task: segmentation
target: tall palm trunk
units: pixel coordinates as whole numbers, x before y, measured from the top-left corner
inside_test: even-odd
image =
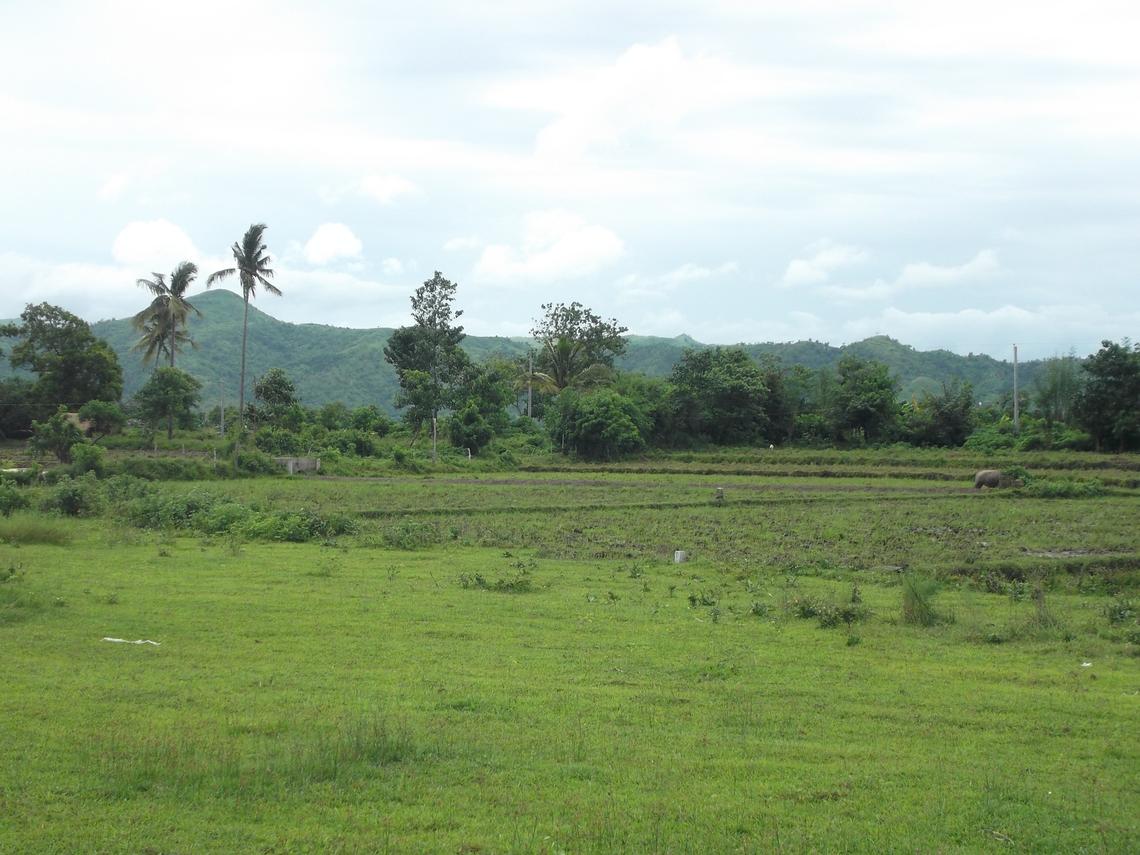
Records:
[[[249,294],[247,290],[244,295],[243,332],[241,355],[241,363],[239,385],[239,423],[244,429],[244,396],[246,353],[248,318],[248,306]]]
[[[171,328],[170,335],[169,361],[171,369],[175,367],[176,326],[175,325],[172,311],[170,324]],[[168,413],[168,440],[171,440],[173,436],[173,411]]]

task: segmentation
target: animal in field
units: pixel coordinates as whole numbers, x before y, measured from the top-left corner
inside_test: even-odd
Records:
[[[974,489],[980,489],[984,487],[990,488],[1009,487],[1020,487],[1025,485],[1022,479],[1009,476],[999,470],[993,469],[984,469],[977,472],[974,479]]]

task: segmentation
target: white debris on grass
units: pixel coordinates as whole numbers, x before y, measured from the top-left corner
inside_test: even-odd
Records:
[[[1083,661],[1080,667],[1085,667],[1083,668],[1091,667],[1093,663],[1090,661]]]
[[[126,639],[107,637],[103,637],[102,640],[108,642],[134,644],[148,644],[156,646],[160,646],[160,643],[152,640],[144,639],[140,639],[131,641]]]

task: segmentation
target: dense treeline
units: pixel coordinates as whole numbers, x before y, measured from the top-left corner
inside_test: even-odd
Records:
[[[412,295],[412,324],[393,332],[382,354],[399,378],[398,421],[372,405],[350,408],[336,401],[319,408],[305,408],[287,371],[277,367],[254,379],[252,401],[243,408],[201,413],[202,384],[175,366],[175,354],[191,342],[185,321],[196,308],[184,301],[185,279],[193,273],[184,262],[170,279],[139,280],[155,298],[135,319],[142,358],[154,365],[148,380],[121,408],[122,372],[114,352],[78,317],[49,304],[29,305],[18,323],[0,330],[13,344],[7,356],[18,375],[0,382],[0,429],[6,437],[33,434],[33,447],[69,462],[83,426],[91,442],[135,424],[145,436],[208,424],[230,429],[232,448],[251,445],[268,454],[369,456],[378,453],[384,437],[403,434],[409,444],[448,444],[473,456],[512,434],[585,459],[610,459],[652,448],[688,448],[715,445],[796,445],[851,447],[902,442],[918,446],[967,446],[978,450],[1062,448],[1120,451],[1140,448],[1140,346],[1107,341],[1084,361],[1071,356],[1047,360],[1019,397],[1020,424],[1014,426],[1012,397],[982,407],[969,383],[954,379],[900,401],[900,381],[882,361],[848,354],[835,366],[788,365],[768,352],[757,355],[742,347],[689,348],[664,379],[615,368],[628,347],[627,329],[579,304],[545,304],[532,332],[534,347],[525,356],[473,359],[464,349],[455,285],[438,272]]]

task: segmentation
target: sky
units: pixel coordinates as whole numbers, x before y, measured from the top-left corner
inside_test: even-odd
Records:
[[[54,302],[91,321],[134,314],[148,301],[136,280],[191,259],[205,274],[230,265],[229,248],[253,222],[263,222],[282,297],[258,293],[255,305],[281,320],[361,327],[409,324],[409,296],[438,270],[455,283],[466,330],[475,335],[527,335],[544,303],[575,300],[643,335],[688,335],[707,344],[816,339],[837,345],[884,333],[914,347],[1009,357],[1015,341],[1024,359],[1095,351],[1102,339],[1140,338],[1140,8],[1134,1],[780,2],[432,2],[29,2],[0,1],[0,317],[16,317],[27,302]]]

